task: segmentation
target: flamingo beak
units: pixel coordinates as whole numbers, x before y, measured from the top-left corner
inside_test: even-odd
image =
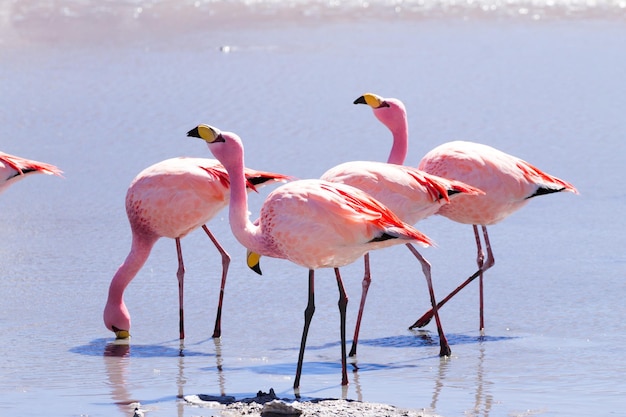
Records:
[[[214,127],[205,124],[201,124],[187,132],[187,137],[192,137],[199,138],[204,140],[208,143],[219,142],[225,142],[220,130]]]
[[[262,276],[262,272],[260,268],[260,261],[261,255],[252,251],[248,250],[246,258],[248,267],[258,274]]]
[[[375,109],[382,107],[389,107],[389,106],[382,97],[372,93],[366,93],[355,100],[352,104],[366,104]]]
[[[187,136],[189,137],[200,138],[200,133],[199,135],[198,127],[196,127],[187,132]]]
[[[128,330],[123,330],[119,329],[114,326],[113,327],[112,329],[116,336],[116,338],[117,340],[122,339],[128,339],[130,338],[130,334]]]

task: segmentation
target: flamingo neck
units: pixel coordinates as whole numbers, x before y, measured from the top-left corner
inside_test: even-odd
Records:
[[[229,220],[233,234],[242,245],[248,249],[259,253],[263,253],[262,246],[260,242],[260,227],[252,223],[249,219],[247,190],[244,169],[244,159],[242,153],[241,158],[230,161],[224,161],[224,165],[229,174],[230,180]]]
[[[388,163],[401,165],[405,163],[404,162],[408,153],[408,127],[405,122],[404,125],[390,128],[393,136],[393,143],[388,159]]]
[[[110,284],[107,304],[118,304],[123,303],[123,294],[127,286],[134,278],[145,263],[153,246],[157,239],[155,238],[148,240],[144,237],[140,237],[134,232],[131,250],[124,262],[118,269]]]
[[[381,108],[374,111],[375,116],[389,129],[393,137],[393,144],[388,159],[387,163],[403,165],[408,153],[408,122],[404,108],[404,107],[392,102],[392,108]]]

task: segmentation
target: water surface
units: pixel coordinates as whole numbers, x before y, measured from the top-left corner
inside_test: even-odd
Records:
[[[184,137],[186,131],[202,121],[239,134],[245,142],[247,166],[310,178],[345,160],[384,160],[391,138],[366,107],[350,104],[365,91],[402,99],[408,107],[411,141],[407,163],[416,165],[424,153],[443,141],[458,139],[480,141],[517,155],[577,186],[582,195],[555,195],[539,198],[490,231],[497,264],[486,275],[486,338],[479,338],[477,285],[469,286],[441,311],[454,356],[440,360],[435,328],[412,332],[406,328],[429,307],[426,286],[416,262],[402,246],[372,254],[373,279],[357,359],[352,360],[349,388],[340,387],[340,358],[336,284],[331,270],[317,273],[317,309],[311,329],[301,385],[303,397],[345,397],[433,411],[444,416],[556,416],[623,415],[626,272],[624,210],[626,194],[619,185],[624,173],[626,52],[621,41],[626,34],[618,3],[599,3],[616,12],[533,19],[502,15],[484,19],[468,15],[380,17],[346,13],[338,20],[330,7],[308,19],[298,8],[297,19],[273,19],[262,13],[249,27],[236,19],[186,26],[162,17],[163,31],[133,23],[110,35],[76,27],[100,15],[86,11],[62,32],[56,20],[40,13],[49,3],[41,1],[29,13],[5,9],[0,59],[0,150],[56,164],[65,171],[65,179],[31,176],[0,197],[0,330],[4,336],[0,369],[0,415],[132,416],[131,403],[139,401],[151,417],[212,415],[217,411],[189,406],[180,397],[195,394],[250,396],[273,387],[279,396],[293,398],[292,387],[306,298],[307,271],[283,261],[264,258],[262,278],[245,268],[243,248],[231,236],[225,210],[208,225],[233,257],[226,292],[222,339],[211,339],[221,264],[214,248],[201,230],[185,237],[187,338],[182,346],[178,340],[175,242],[162,239],[124,296],[133,318],[131,345],[115,345],[101,318],[110,279],[130,248],[130,232],[123,207],[126,188],[136,173],[152,163],[178,155],[211,157],[204,143]],[[439,244],[422,252],[432,262],[436,294],[443,296],[476,268],[472,228],[432,217],[417,226]],[[353,325],[358,306],[362,265],[357,263],[342,270],[349,297],[348,324]],[[250,198],[253,214],[269,188]],[[129,2],[114,2],[124,17]]]

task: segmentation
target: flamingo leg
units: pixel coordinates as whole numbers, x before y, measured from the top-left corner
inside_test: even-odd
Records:
[[[357,347],[361,321],[368,292],[369,287],[371,282],[370,267],[369,258],[369,253],[364,254],[364,262],[365,266],[364,277],[362,283],[362,293],[359,310],[356,323],[353,339],[352,346],[349,355],[351,357],[355,356],[356,354]]]
[[[305,347],[311,320],[315,311],[314,292],[314,270],[310,269],[309,272],[309,288],[308,303],[304,313],[305,321],[302,336],[297,368],[293,388],[298,389],[299,387],[302,367]]]
[[[475,235],[475,239],[477,248],[477,264],[479,273],[479,318],[480,322],[479,329],[482,332],[484,328],[483,305],[483,272],[484,258],[485,254],[482,248],[480,237],[477,226],[473,224],[473,230]]]
[[[339,298],[338,305],[340,313],[340,324],[342,363],[342,386],[346,386],[349,384],[347,374],[346,344],[346,313],[348,298],[338,268],[334,268],[339,291],[340,296]]]
[[[482,228],[485,246],[487,251],[487,257],[486,261],[481,264],[480,267],[481,273],[480,275],[479,298],[480,296],[479,305],[480,324],[479,329],[482,335],[484,333],[485,326],[484,323],[484,297],[483,272],[492,267],[495,263],[489,240],[486,226],[483,225]],[[475,232],[477,235],[477,231],[475,228]]]
[[[440,352],[439,356],[451,356],[451,350],[443,330],[438,312],[437,304],[432,283],[431,266],[429,262],[417,251],[413,245],[407,243],[406,245],[422,265],[422,269],[427,282],[431,301],[433,314],[437,325],[437,328],[440,341]]]
[[[222,273],[220,291],[215,324],[214,331],[212,338],[219,338],[221,335],[221,323],[222,307],[227,274],[229,266],[231,259],[228,253],[222,247],[214,236],[206,226],[207,225],[203,225],[202,227],[217,249],[221,255],[222,259]]]
[[[179,332],[181,340],[185,338],[184,325],[184,309],[183,305],[184,283],[184,279],[185,269],[183,261],[180,239],[178,238],[175,239],[177,252],[179,266],[177,272],[178,283],[179,289]]]
[[[469,277],[460,285],[437,304],[437,308],[440,308],[444,305],[455,295],[461,290],[475,279],[481,275],[495,264],[495,259],[492,252],[488,238],[486,226],[483,226],[483,232],[485,237],[487,253],[487,257],[486,259],[476,272]],[[425,327],[430,322],[433,316],[433,311],[431,308],[413,324],[409,328],[409,329]],[[475,227],[475,234],[478,239],[478,232]],[[478,252],[482,252],[481,248]]]

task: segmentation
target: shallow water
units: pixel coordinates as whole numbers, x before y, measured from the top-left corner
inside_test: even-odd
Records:
[[[470,285],[442,310],[442,318],[454,355],[440,360],[434,325],[416,333],[405,329],[428,308],[426,284],[413,258],[401,246],[372,254],[373,282],[349,387],[340,387],[340,359],[336,285],[330,269],[317,272],[317,307],[306,352],[301,394],[305,397],[340,397],[427,409],[445,416],[532,416],[624,415],[624,371],[626,268],[623,175],[626,54],[622,44],[626,30],[620,19],[444,19],[428,17],[374,20],[369,16],[353,19],[259,20],[249,28],[238,22],[202,28],[133,29],[138,36],[76,37],[74,32],[50,32],[50,37],[28,36],[33,30],[7,31],[0,47],[0,147],[3,151],[56,164],[64,170],[66,178],[30,177],[0,196],[0,294],[0,330],[4,336],[0,372],[0,415],[132,416],[132,402],[140,402],[151,417],[214,415],[218,411],[193,407],[180,399],[183,395],[204,394],[246,397],[273,387],[279,396],[293,398],[292,386],[306,300],[306,271],[284,261],[264,258],[262,278],[245,268],[242,249],[230,234],[225,210],[208,225],[233,257],[226,291],[222,339],[211,340],[221,266],[216,251],[201,231],[182,240],[187,270],[185,310],[187,338],[182,348],[178,339],[174,242],[162,239],[124,296],[133,318],[132,344],[115,345],[101,318],[110,279],[130,247],[130,232],[123,208],[125,190],[135,174],[154,162],[178,155],[211,156],[203,143],[185,138],[185,132],[202,121],[239,134],[245,142],[247,166],[304,177],[317,177],[329,167],[348,159],[385,160],[390,144],[389,135],[365,107],[350,104],[365,91],[402,99],[408,107],[412,140],[407,163],[417,164],[422,154],[444,140],[465,139],[487,143],[517,155],[576,185],[582,194],[541,197],[490,231],[497,264],[486,275],[486,338],[478,337],[477,285]],[[431,217],[417,226],[439,244],[422,252],[432,262],[436,293],[442,297],[476,268],[472,228]],[[357,263],[342,270],[349,296],[348,325],[353,326],[358,306],[362,265]],[[250,199],[253,214],[269,187]]]

